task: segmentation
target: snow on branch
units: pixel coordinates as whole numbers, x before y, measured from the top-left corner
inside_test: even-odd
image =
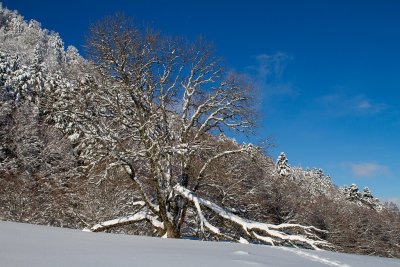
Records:
[[[133,215],[129,216],[126,216],[103,222],[95,225],[89,229],[87,228],[86,228],[82,231],[93,232],[98,232],[103,231],[107,229],[124,225],[126,225],[145,220],[149,221],[154,227],[164,229],[164,227],[163,223],[158,220],[157,220],[156,216],[152,215],[149,211],[145,210],[142,210]]]
[[[327,232],[312,226],[305,226],[298,224],[283,224],[277,225],[262,223],[245,219],[238,216],[230,212],[214,203],[196,196],[193,192],[178,184],[173,187],[175,191],[189,200],[194,202],[199,215],[199,219],[201,220],[201,225],[205,226],[213,233],[220,234],[220,230],[215,227],[207,227],[209,224],[202,214],[199,203],[200,204],[210,209],[222,217],[241,226],[248,235],[262,241],[273,245],[276,243],[282,243],[283,241],[292,242],[299,242],[308,245],[314,249],[320,250],[319,246],[331,246],[328,242],[321,239],[316,235],[308,232],[307,230],[312,230],[318,232]],[[310,237],[306,237],[301,235],[291,235],[279,230],[294,228],[305,231]],[[256,230],[264,233],[268,236],[262,236],[254,232]]]
[[[249,243],[247,240],[241,237],[239,238],[241,239],[237,240],[221,232],[220,229],[213,225],[205,218],[203,214],[199,203],[199,199],[192,194],[188,199],[192,201],[193,201],[194,204],[198,214],[200,221],[200,228],[203,233],[204,233],[204,228],[208,229],[210,232],[216,235],[221,236],[229,240],[241,243]]]

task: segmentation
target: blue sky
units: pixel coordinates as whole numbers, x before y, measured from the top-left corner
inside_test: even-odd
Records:
[[[66,45],[74,45],[83,52],[84,37],[90,24],[119,10],[132,17],[141,25],[149,25],[168,35],[178,35],[192,38],[201,35],[215,44],[218,54],[222,56],[229,67],[248,74],[259,87],[258,107],[262,116],[257,135],[253,140],[270,138],[276,146],[269,152],[275,159],[281,150],[285,152],[291,165],[319,167],[332,176],[337,185],[356,183],[361,187],[368,186],[377,197],[384,199],[400,199],[400,28],[400,1],[217,1],[144,1],[125,1],[121,0],[105,1],[39,1],[13,0],[2,3],[10,9],[16,9],[27,19],[37,19],[46,28],[60,33]]]

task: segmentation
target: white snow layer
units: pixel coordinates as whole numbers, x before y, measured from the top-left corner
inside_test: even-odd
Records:
[[[302,267],[324,266],[351,267],[361,266],[366,267],[381,267],[400,266],[400,260],[329,252],[325,251],[316,251],[258,245],[250,245],[221,242],[206,242],[187,240],[166,239],[101,233],[87,233],[77,230],[50,227],[8,222],[0,222],[0,266],[10,266],[14,267],[23,266],[39,267],[54,266],[83,266],[87,267],[112,266],[164,266],[184,267],[191,266],[195,267],[204,266],[245,266],[249,265],[258,266],[283,267],[295,266]]]
[[[155,227],[162,228],[163,230],[164,226],[163,223],[159,221],[147,211],[140,211],[135,214],[131,216],[126,216],[111,220],[97,224],[89,229],[85,229],[82,231],[89,232],[95,232],[107,229],[107,228],[114,227],[120,225],[128,224],[131,222],[135,222],[143,220],[147,220],[151,222]]]

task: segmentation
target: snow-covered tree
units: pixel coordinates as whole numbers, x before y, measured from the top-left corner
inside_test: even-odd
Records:
[[[61,132],[47,122],[45,104],[47,100],[44,91],[51,89],[51,83],[58,83],[54,69],[62,69],[64,63],[59,61],[49,69],[53,56],[51,50],[58,50],[59,54],[64,55],[63,47],[59,46],[50,49],[52,41],[59,44],[61,39],[57,40],[48,31],[41,28],[40,23],[33,21],[27,22],[16,12],[0,7],[0,130],[0,181],[1,185],[0,196],[1,216],[6,219],[56,225],[66,225],[70,227],[76,227],[77,221],[70,206],[76,199],[69,191],[72,186],[69,182],[71,177],[79,177],[76,171],[77,160],[71,145]]]
[[[383,205],[387,210],[396,212],[400,212],[400,210],[398,204],[395,203],[391,201],[387,201],[389,202],[385,202]]]
[[[83,62],[83,58],[81,57],[77,48],[73,46],[68,46],[67,50],[65,54],[65,58],[66,62],[70,65],[76,66],[78,64],[82,64]]]
[[[304,170],[300,167],[293,168],[289,165],[288,160],[284,152],[281,152],[276,162],[276,170],[277,174],[283,178],[282,182],[285,183],[288,179],[298,186],[305,188],[309,192],[313,195],[326,194],[333,188],[333,184],[331,179],[329,175],[325,175],[322,169],[315,168],[311,169],[308,168]]]
[[[374,209],[379,211],[383,209],[383,206],[379,199],[375,198],[368,187],[365,187],[362,192],[360,192],[357,185],[353,183],[350,187],[346,186],[345,185],[342,189],[341,187],[340,190],[344,195],[346,199],[358,205],[366,206]]]
[[[276,166],[277,172],[279,175],[284,176],[288,176],[291,174],[292,170],[289,164],[288,165],[288,160],[284,152],[281,152],[277,160]]]
[[[284,243],[293,244],[299,243],[315,248],[328,244],[310,232],[321,232],[316,228],[293,224],[276,225],[252,221],[238,216],[212,201],[207,200],[196,193],[211,184],[210,169],[216,161],[236,157],[242,154],[252,155],[256,149],[251,145],[234,145],[230,147],[219,145],[216,134],[229,131],[251,132],[254,121],[254,114],[251,108],[251,87],[243,76],[224,70],[208,45],[201,41],[193,44],[175,38],[164,38],[150,30],[143,33],[133,26],[128,19],[118,15],[101,22],[92,27],[89,43],[93,64],[85,67],[91,72],[81,77],[70,77],[71,87],[55,89],[53,114],[67,123],[68,127],[72,126],[80,137],[80,156],[86,160],[89,173],[106,162],[105,175],[98,182],[107,179],[107,174],[113,170],[124,170],[133,183],[141,200],[134,204],[141,207],[135,214],[93,226],[90,231],[99,231],[115,226],[145,220],[149,221],[161,234],[170,237],[180,237],[182,227],[187,221],[187,214],[197,214],[198,230],[221,238],[243,242],[246,238],[274,244]],[[209,212],[241,228],[238,234],[234,234],[213,224],[208,216]],[[287,233],[292,229],[294,234],[303,232],[305,236]]]

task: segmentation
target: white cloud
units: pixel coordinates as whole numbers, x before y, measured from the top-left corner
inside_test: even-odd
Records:
[[[372,108],[373,107],[371,103],[367,100],[361,100],[357,105],[357,107],[355,108],[362,110],[367,110]]]
[[[356,164],[351,164],[351,170],[353,174],[354,175],[358,177],[370,177],[387,174],[389,172],[389,168],[386,166],[375,163],[360,163]]]
[[[364,95],[360,94],[356,95],[349,95],[338,92],[330,94],[320,97],[316,99],[317,104],[326,112],[332,115],[342,117],[340,116],[357,115],[367,115],[376,114],[381,112],[389,108],[388,104],[374,102],[369,99]]]
[[[288,55],[282,52],[280,52],[273,54],[261,54],[254,56],[255,64],[246,67],[245,71],[255,83],[256,86],[261,90],[264,95],[271,96],[293,96],[297,94],[293,86],[289,81],[285,81],[282,77],[287,63],[290,59]]]
[[[252,68],[256,71],[258,76],[262,79],[266,79],[268,77],[273,76],[279,78],[280,78],[282,74],[285,67],[286,63],[289,58],[285,53],[279,52],[273,55],[263,54],[256,55],[255,58],[257,62],[257,66],[253,66],[249,67]]]
[[[354,99],[353,100],[353,101],[355,105],[355,109],[361,112],[372,114],[378,113],[388,108],[388,105],[387,105],[383,103],[373,103],[369,100],[364,97],[359,97]]]

